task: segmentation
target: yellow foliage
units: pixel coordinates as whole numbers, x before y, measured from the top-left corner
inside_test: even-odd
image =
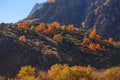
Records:
[[[103,76],[105,77],[103,77],[104,79],[105,80],[120,80],[120,67],[114,67],[110,69],[109,69],[106,71],[105,71]]]
[[[28,76],[30,77],[30,76],[34,76],[35,75],[35,71],[36,69],[30,66],[24,66],[26,67],[21,67],[21,68],[17,75],[18,78],[24,78]],[[32,78],[33,78],[34,77],[32,77]]]
[[[61,27],[62,31],[66,31],[66,26],[64,25]]]
[[[48,80],[88,80],[91,76],[90,75],[92,74],[93,70],[93,68],[89,67],[83,67],[77,66],[69,67],[68,65],[64,64],[65,65],[55,64],[57,65],[53,65],[48,72],[48,76],[49,76]]]
[[[21,79],[22,80],[40,80],[40,78],[36,78],[35,76],[26,76]]]
[[[26,42],[26,37],[23,35],[19,37],[19,41],[24,42]]]
[[[6,80],[4,77],[0,76],[0,80]]]
[[[53,36],[53,40],[57,42],[62,42],[62,38],[61,34],[56,34]]]
[[[35,71],[36,69],[30,66],[26,66],[21,68],[21,69],[17,75],[17,78],[12,79],[15,80],[120,80],[120,67],[115,67],[105,70],[100,71],[99,69],[99,71],[89,66],[88,67],[76,66],[69,67],[67,64],[62,65],[60,64],[56,64],[52,66],[51,66],[50,70],[46,71],[48,72],[39,71],[38,76],[39,77],[35,77]],[[0,80],[6,80],[2,77],[0,77]],[[9,78],[10,80],[13,78]]]

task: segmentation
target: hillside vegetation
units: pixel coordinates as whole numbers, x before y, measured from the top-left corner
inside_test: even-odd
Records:
[[[63,65],[59,64],[55,64],[57,65],[53,65],[49,70],[45,72],[46,71],[40,71],[42,70],[37,71],[37,68],[31,66],[27,66],[21,67],[21,68],[14,78],[7,78],[7,80],[120,80],[120,67],[115,67],[105,70],[96,70],[96,69],[89,66],[87,67],[77,66],[73,66],[71,67],[66,64]],[[0,79],[1,80],[6,80],[5,78],[1,76]]]
[[[22,66],[30,65],[35,67],[38,70],[44,71],[48,71],[48,74],[51,66],[58,63],[61,64],[67,64],[70,66],[78,66],[73,69],[75,67],[70,67],[66,66],[65,70],[67,67],[69,72],[69,69],[73,71],[78,67],[78,69],[84,68],[79,66],[87,66],[89,65],[95,68],[100,69],[104,69],[109,68],[115,66],[119,66],[120,62],[119,61],[120,55],[119,50],[120,52],[120,47],[119,42],[115,42],[113,38],[103,39],[101,35],[97,33],[96,27],[90,30],[86,30],[82,28],[75,28],[74,24],[66,25],[60,25],[60,23],[55,21],[49,24],[41,23],[23,22],[16,24],[3,24],[5,23],[0,24],[0,74],[7,77],[12,77],[16,76],[16,75]],[[90,72],[86,72],[85,73],[82,78],[82,73],[79,74],[79,71],[78,74],[78,78],[76,77],[70,80],[90,80],[88,79],[91,75],[87,74]],[[56,76],[52,75],[51,73],[51,76],[56,80],[69,80],[69,76],[68,78],[58,79],[56,78],[62,78],[56,74]],[[73,75],[74,73],[69,74],[65,73],[65,75]],[[91,67],[90,66],[90,70],[94,72]],[[44,79],[47,80],[54,80],[52,79]],[[87,70],[87,67],[85,67],[85,71]],[[77,76],[77,74],[75,71],[75,76]],[[60,73],[63,77],[64,75],[63,76],[61,71]],[[63,73],[66,72],[63,69]],[[105,73],[102,72],[107,75],[106,70]],[[34,74],[33,72],[29,75]],[[44,73],[43,73],[45,75],[49,75]],[[98,74],[102,74],[100,73],[98,72]],[[34,77],[30,76],[33,78],[36,78]],[[54,77],[56,77],[57,76],[59,77],[55,78]],[[99,80],[103,80],[105,79],[101,79]],[[119,68],[120,67],[116,68],[119,69]],[[35,69],[32,70],[35,71]],[[33,80],[35,80],[34,79],[30,79]],[[22,79],[25,80],[27,79]],[[83,70],[84,73],[84,69]]]

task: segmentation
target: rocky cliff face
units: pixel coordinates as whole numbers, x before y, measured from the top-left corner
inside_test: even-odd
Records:
[[[120,40],[120,1],[118,0],[98,0],[100,1],[96,1],[92,4],[91,5],[88,10],[88,14],[87,14],[83,23],[83,27],[89,28],[96,27],[98,32],[99,33],[105,37],[112,37],[116,40]]]
[[[36,19],[40,19],[37,21],[42,22],[49,23],[55,21],[57,21],[61,23],[62,24],[66,24],[64,25],[71,24],[75,24],[75,26],[80,26],[83,19],[84,19],[86,13],[87,5],[88,7],[90,3],[87,2],[87,0],[56,0],[55,3],[53,3],[47,2],[43,4],[42,8],[41,8],[37,10],[30,16],[25,19],[27,20]],[[95,0],[90,0],[92,1],[88,1],[91,2]]]
[[[38,22],[42,22],[49,23],[55,21],[57,21],[64,25],[65,24],[73,24],[77,27],[81,27],[81,26],[86,28],[89,29],[93,27],[96,27],[98,31],[102,36],[107,37],[112,37],[116,40],[120,40],[120,27],[119,29],[120,23],[119,24],[120,20],[120,1],[118,0],[85,0],[57,0],[53,3],[47,2],[43,4],[41,8],[35,11],[35,12],[25,19],[26,20],[32,20],[37,19]]]
[[[36,3],[29,14],[28,17],[30,16],[38,9],[42,6],[42,2],[41,4],[37,3]]]

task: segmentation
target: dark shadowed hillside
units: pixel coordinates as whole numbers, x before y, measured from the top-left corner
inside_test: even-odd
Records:
[[[56,27],[52,24],[46,25],[45,24],[46,28],[42,22],[42,27],[44,27],[41,32],[41,28],[39,28],[38,24],[30,23],[29,23],[29,28],[26,28],[26,26],[22,27],[18,26],[14,24],[0,24],[0,75],[9,76],[15,76],[15,75],[22,66],[29,65],[36,67],[38,69],[44,70],[44,71],[49,69],[51,66],[52,65],[58,63],[63,64],[65,63],[71,66],[75,65],[79,65],[86,66],[91,65],[91,66],[99,69],[104,68],[106,68],[118,65],[120,64],[119,60],[120,56],[119,51],[120,51],[120,47],[118,44],[109,40],[110,44],[106,42],[102,39],[100,41],[96,41],[96,39],[84,40],[84,43],[83,41],[84,37],[88,37],[90,33],[91,32],[83,29],[75,28],[74,29],[73,25],[65,26],[60,27],[60,26]],[[99,43],[100,45],[94,49],[96,47],[90,47],[91,43],[89,42],[92,42],[97,45]],[[100,46],[101,44],[101,48]]]

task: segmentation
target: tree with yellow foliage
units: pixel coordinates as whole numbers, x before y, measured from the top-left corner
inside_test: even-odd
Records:
[[[62,38],[61,34],[56,34],[53,36],[53,40],[60,43],[61,41],[62,43]]]
[[[19,41],[24,42],[26,42],[26,37],[23,35],[19,37]]]
[[[70,67],[66,64],[62,65],[58,64],[54,65],[53,65],[48,72],[49,79],[45,79],[48,80],[88,80],[91,76],[93,69],[90,67],[86,67],[76,66]]]
[[[96,51],[96,47],[94,43],[90,43],[89,45],[89,49],[93,51]]]
[[[61,70],[63,69],[63,66],[60,64],[57,64],[53,65],[50,69],[49,71],[48,69],[48,73],[47,71],[49,79],[47,80],[55,80],[57,75],[59,75]]]
[[[66,26],[64,24],[62,27],[61,25],[61,30],[64,31],[66,31]]]
[[[25,67],[21,67],[20,71],[18,72],[17,77],[32,76],[34,76],[35,72],[36,69],[30,66],[23,66]]]

